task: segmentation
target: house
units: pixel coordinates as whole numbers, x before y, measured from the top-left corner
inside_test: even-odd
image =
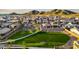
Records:
[[[9,15],[9,19],[12,20],[17,20],[21,18],[20,15]]]
[[[58,20],[62,17],[58,16],[54,16],[53,20],[54,18],[54,20]]]
[[[9,29],[9,27],[12,23],[5,22],[3,23],[2,23],[1,27],[8,27]]]
[[[21,25],[18,23],[13,23],[10,25],[10,29],[11,28],[19,27]]]
[[[0,16],[0,21],[4,21],[3,22],[7,20],[2,17],[4,16]]]
[[[45,31],[47,29],[46,24],[41,24],[40,26],[40,30]]]
[[[10,20],[6,22],[10,23],[15,23],[19,21],[20,20]]]
[[[42,19],[43,23],[48,23],[48,19],[46,18],[44,18]]]
[[[9,28],[1,28],[0,30],[0,34],[3,35],[7,33],[12,29]]]

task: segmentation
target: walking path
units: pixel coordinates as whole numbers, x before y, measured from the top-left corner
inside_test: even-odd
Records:
[[[77,38],[77,41],[79,39],[79,35],[76,35],[76,34],[72,32],[67,30],[66,28],[65,30],[66,32],[73,36]]]
[[[19,38],[12,40],[8,40],[4,42],[0,42],[0,44],[8,43],[17,41],[18,40],[19,40],[29,37],[38,33],[40,31],[37,31],[33,33],[20,38]]]

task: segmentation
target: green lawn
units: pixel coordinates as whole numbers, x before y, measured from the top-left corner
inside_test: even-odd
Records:
[[[8,39],[16,39],[22,37],[26,35],[31,34],[29,31],[21,31],[23,30],[20,31],[16,33],[12,36]]]
[[[17,41],[14,42],[14,44],[23,45],[21,46],[28,47],[42,47],[53,48],[55,46],[59,46],[64,44],[70,39],[69,36],[66,35],[60,32],[40,32],[36,34],[27,38]],[[27,32],[22,35],[22,34],[23,33],[19,32],[15,34],[8,39],[13,39],[19,37],[29,34],[29,32]]]

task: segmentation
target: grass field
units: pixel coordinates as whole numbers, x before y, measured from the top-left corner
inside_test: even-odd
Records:
[[[10,39],[16,39],[20,37],[22,37],[31,33],[28,31],[20,31],[14,34],[14,35],[9,38]]]
[[[17,41],[14,42],[14,44],[23,45],[21,46],[28,47],[40,47],[53,48],[55,46],[60,46],[64,44],[70,39],[69,36],[66,35],[60,32],[40,32],[36,34],[24,39]],[[25,32],[23,35],[22,32],[19,32],[15,34],[8,39],[13,39],[24,36],[25,35],[29,34],[29,32]]]

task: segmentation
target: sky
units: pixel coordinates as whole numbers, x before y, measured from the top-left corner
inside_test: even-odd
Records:
[[[19,14],[25,13],[32,10],[33,9],[0,9],[0,14],[6,14],[14,12],[17,13],[21,13]],[[77,12],[79,12],[79,9],[67,9],[69,10]],[[52,9],[37,9],[40,11],[47,11]]]

